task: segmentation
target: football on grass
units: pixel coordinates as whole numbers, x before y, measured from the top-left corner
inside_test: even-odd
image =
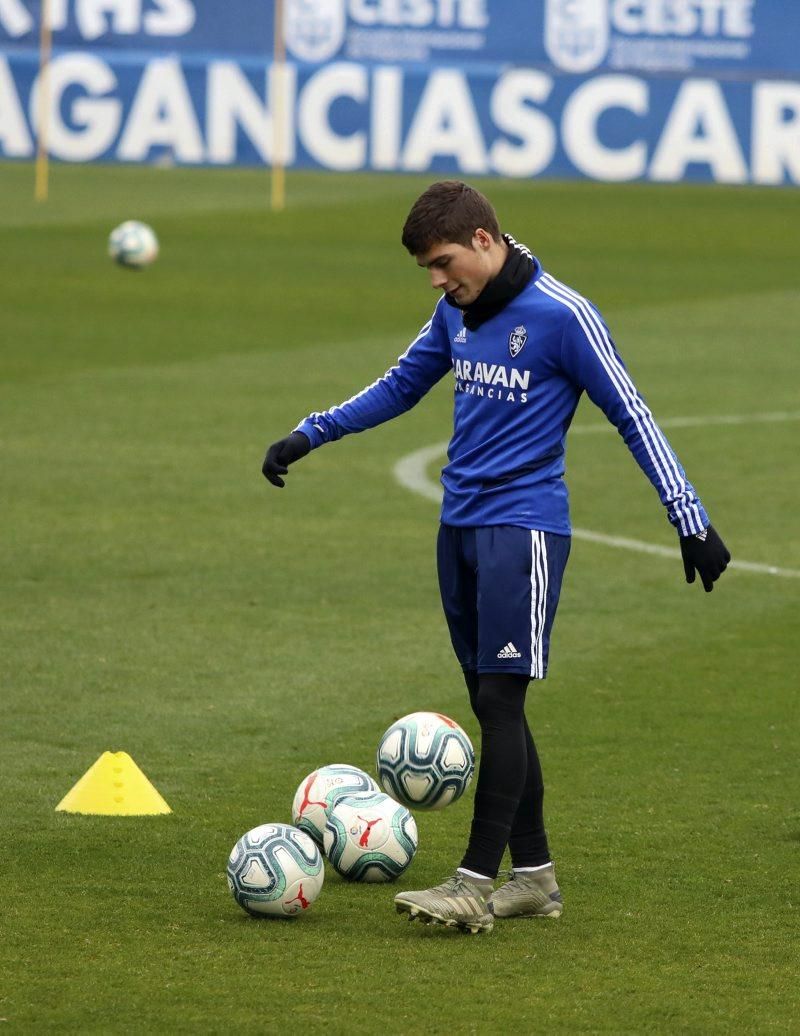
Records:
[[[348,764],[331,764],[322,767],[307,775],[297,788],[292,807],[292,820],[296,826],[310,835],[318,845],[322,847],[325,828],[330,809],[337,800],[345,795],[367,791],[379,792],[380,789],[374,779],[364,771]]]
[[[324,879],[323,861],[318,848],[308,835],[294,827],[283,824],[264,824],[249,831],[238,840],[229,857],[227,868],[227,875],[229,887],[237,903],[248,913],[254,916],[290,917],[306,911],[319,895]]]
[[[155,233],[149,225],[139,221],[131,220],[122,223],[111,232],[108,243],[108,255],[119,264],[132,269],[140,269],[150,265],[155,261],[159,253],[159,244]]]
[[[473,776],[475,756],[471,741],[463,729],[453,720],[441,714],[429,712],[416,712],[397,720],[386,731],[380,741],[377,753],[377,771],[380,783],[387,793],[410,808],[440,809],[455,801],[464,793]]]
[[[381,792],[362,792],[339,799],[330,810],[324,836],[325,854],[338,873],[350,881],[383,882],[394,880],[408,867],[417,849],[418,837],[416,823],[408,809]]]

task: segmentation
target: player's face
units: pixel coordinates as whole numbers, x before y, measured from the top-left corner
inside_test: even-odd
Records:
[[[495,272],[495,260],[492,247],[493,239],[487,232],[479,228],[475,233],[470,246],[447,242],[440,242],[433,246],[425,253],[416,256],[417,264],[429,271],[432,289],[448,293],[461,306],[466,306],[476,299]]]

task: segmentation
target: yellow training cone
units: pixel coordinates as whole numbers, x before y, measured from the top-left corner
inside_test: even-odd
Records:
[[[100,757],[78,781],[56,807],[56,811],[83,814],[106,815],[145,815],[168,814],[172,812],[167,803],[129,755],[123,751],[114,753],[106,751]]]

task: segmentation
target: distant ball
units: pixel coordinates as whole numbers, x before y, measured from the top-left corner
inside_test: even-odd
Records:
[[[475,754],[469,737],[455,721],[438,713],[416,712],[399,719],[388,728],[380,740],[377,753],[377,771],[380,783],[387,793],[410,808],[440,809],[459,799],[470,783],[474,772]]]
[[[152,264],[157,259],[159,252],[159,244],[155,233],[149,225],[135,220],[129,220],[119,225],[111,232],[108,242],[108,255],[121,265],[135,269],[140,269]]]
[[[379,792],[380,788],[373,778],[363,770],[348,764],[331,764],[322,767],[307,775],[298,787],[292,805],[292,820],[297,827],[311,836],[318,845],[322,846],[324,833],[329,811],[336,801],[346,795],[367,791]]]
[[[238,840],[229,857],[227,868],[228,885],[237,903],[248,913],[254,916],[292,917],[307,910],[319,895],[324,879],[324,863],[318,848],[308,835],[294,827],[283,824],[264,824],[249,831]]]
[[[363,792],[340,798],[330,810],[324,834],[324,848],[326,856],[339,874],[351,881],[374,882],[387,882],[395,879],[409,866],[417,850],[418,838],[416,822],[407,808],[381,792]]]

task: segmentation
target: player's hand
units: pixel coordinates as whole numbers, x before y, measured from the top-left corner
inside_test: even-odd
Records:
[[[262,467],[262,472],[265,478],[272,484],[280,488],[284,487],[285,483],[282,476],[287,474],[288,466],[308,454],[311,447],[310,441],[304,433],[295,431],[285,438],[271,445],[268,449]]]
[[[687,584],[695,581],[695,571],[699,574],[706,592],[713,591],[713,584],[725,570],[731,559],[730,553],[714,527],[710,525],[700,534],[680,538],[680,543]]]

